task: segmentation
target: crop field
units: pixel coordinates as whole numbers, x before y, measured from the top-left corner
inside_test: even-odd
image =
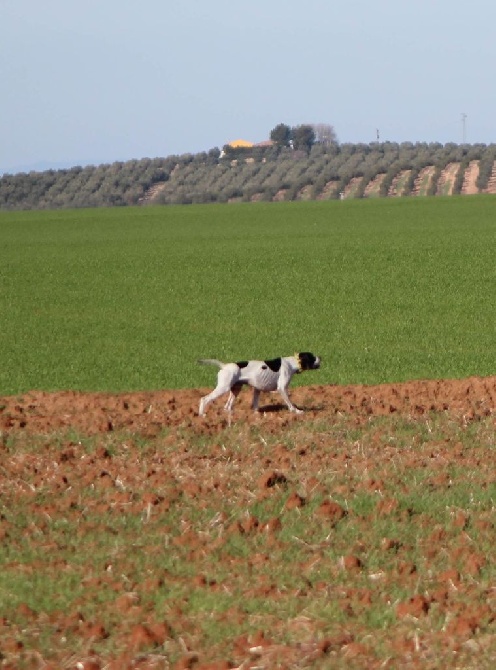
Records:
[[[312,350],[327,362],[315,378],[315,383],[363,383],[492,374],[496,355],[496,322],[494,245],[496,240],[495,199],[490,195],[475,198],[241,205],[235,207],[213,206],[129,208],[0,214],[0,311],[2,315],[0,393],[9,394],[36,389],[125,390],[195,387],[211,379],[210,373],[195,364],[199,356],[232,360],[290,355],[296,350]]]
[[[246,670],[446,668],[489,670],[496,664],[496,563],[494,556],[496,482],[495,269],[495,198],[481,197],[414,199],[14,213],[0,216],[0,352],[0,668],[7,670]],[[260,412],[250,411],[248,390],[242,392],[230,416],[217,401],[199,418],[198,399],[214,384],[215,370],[196,365],[198,357],[233,359],[291,354],[296,350],[311,350],[323,357],[322,369],[297,376],[290,387],[291,399],[306,412],[291,415],[276,396],[262,395]]]

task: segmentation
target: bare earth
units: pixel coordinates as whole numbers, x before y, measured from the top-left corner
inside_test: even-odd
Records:
[[[342,421],[357,431],[377,417],[401,417],[424,426],[432,415],[447,417],[462,428],[479,423],[494,428],[496,377],[419,381],[371,386],[307,386],[290,388],[292,400],[307,412],[295,416],[280,405],[277,395],[262,397],[262,411],[255,415],[249,408],[251,393],[241,392],[231,422],[237,427],[243,449],[230,456],[214,438],[230,428],[221,402],[213,403],[205,419],[197,416],[199,397],[209,389],[124,393],[33,392],[0,398],[0,534],[3,544],[18,540],[9,524],[8,506],[21,505],[31,520],[25,535],[47,552],[47,563],[57,566],[57,547],[44,538],[56,519],[77,518],[78,534],[86,532],[80,501],[86,486],[96,487],[95,507],[121,515],[158,514],[166,526],[168,510],[179,500],[178,487],[201,508],[206,497],[214,501],[228,494],[240,502],[238,525],[218,519],[225,532],[217,540],[223,543],[230,533],[258,534],[267,545],[249,560],[255,574],[278,548],[281,519],[277,517],[262,530],[256,518],[244,514],[253,500],[273,495],[281,483],[289,489],[286,509],[297,508],[314,495],[323,468],[356,470],[356,479],[338,480],[342,495],[354,497],[357,487],[378,493],[376,516],[362,522],[372,524],[375,517],[396,514],[397,505],[386,478],[400,473],[427,465],[432,471],[430,486],[446,489],[451,485],[445,471],[453,461],[482,479],[471,480],[474,487],[495,484],[494,447],[475,451],[435,437],[415,450],[396,448],[378,422],[367,454],[348,442],[332,443],[314,427],[321,421],[331,424]],[[494,520],[486,509],[469,517],[465,511],[455,512],[451,529],[433,527],[431,541],[418,547],[422,560],[432,562],[432,589],[418,593],[418,577],[408,549],[394,538],[383,538],[379,550],[392,567],[390,572],[368,570],[368,550],[355,540],[336,566],[334,575],[348,575],[339,589],[309,576],[326,558],[327,545],[308,546],[308,562],[296,567],[297,574],[309,575],[306,588],[321,596],[326,588],[330,599],[339,599],[345,623],[325,624],[304,616],[232,640],[228,651],[221,648],[202,649],[197,629],[177,605],[167,620],[158,618],[143,605],[150,590],[169,588],[168,577],[146,574],[131,581],[132,565],[102,567],[101,576],[84,575],[84,563],[60,564],[60,571],[81,570],[87,601],[77,603],[73,612],[35,612],[26,604],[19,605],[14,616],[0,614],[0,668],[93,670],[129,668],[261,669],[313,667],[393,668],[486,667],[496,659],[496,589],[480,577],[494,559],[471,542],[471,527],[494,538]],[[387,586],[402,583],[409,596],[394,605],[395,621],[389,632],[376,631],[389,651],[390,662],[375,656],[372,636],[354,628],[354,616],[372,606]],[[116,589],[114,609],[119,614],[111,629],[97,617],[90,620],[81,614],[102,587]],[[210,549],[202,534],[189,531],[173,540],[184,553],[189,546],[191,561],[204,561]],[[190,589],[232,589],[238,564],[231,558],[223,586],[199,573]],[[258,584],[244,585],[246,597],[254,591],[267,598],[308,597],[301,590],[292,595],[265,583],[262,575]],[[317,508],[330,533],[345,511],[331,500]],[[284,443],[287,430],[306,423],[312,427],[300,446],[294,449]],[[261,459],[252,435],[258,429],[280,441]],[[76,630],[85,641],[83,654],[64,649],[63,638]],[[2,568],[31,579],[34,571],[48,569],[39,564],[10,564]],[[119,433],[135,436],[122,449],[110,454],[104,440]],[[18,454],[10,445],[39,438],[41,451]],[[91,436],[102,445],[89,456],[79,441],[69,435]],[[50,659],[36,651],[41,630],[52,637]],[[208,452],[195,453],[188,441],[208,436]],[[408,521],[425,534],[429,519],[420,513]],[[445,624],[435,631],[429,624],[431,616],[441,617]],[[41,489],[51,502],[40,506],[35,495]],[[164,464],[159,455],[167,444],[172,454]],[[301,642],[280,642],[288,631]],[[240,610],[226,614],[240,622],[245,614]],[[163,496],[150,495],[152,486],[162,486]],[[439,667],[435,649],[447,654]],[[111,640],[110,650],[100,655],[99,648]],[[453,542],[440,549],[447,532]],[[142,451],[137,438],[152,447]],[[481,656],[487,665],[467,660]],[[236,472],[227,470],[236,459]]]
[[[225,426],[227,422],[221,401],[211,406],[206,419],[200,419],[197,414],[199,398],[212,389],[125,393],[119,394],[64,392],[50,393],[34,391],[21,397],[11,396],[0,398],[0,430],[9,433],[13,431],[48,433],[67,428],[89,435],[123,429],[153,432],[166,428],[191,427],[200,432]],[[496,377],[482,378],[473,377],[465,380],[431,380],[369,386],[362,385],[346,386],[310,386],[291,388],[291,396],[295,403],[307,411],[305,418],[329,418],[338,413],[348,413],[364,416],[398,413],[416,416],[432,411],[452,411],[470,416],[489,416],[496,406]],[[238,399],[234,414],[236,421],[279,425],[288,419],[301,420],[282,411],[276,396],[265,396],[268,402],[262,415],[249,411],[250,392],[246,391]]]

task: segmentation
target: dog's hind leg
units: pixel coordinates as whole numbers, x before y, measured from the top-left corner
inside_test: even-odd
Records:
[[[229,397],[225,405],[225,409],[230,412],[232,409],[235,401],[241,390],[242,386],[242,385],[239,384],[234,386],[230,389],[230,392]]]
[[[202,397],[200,401],[199,408],[199,415],[203,416],[205,413],[207,405],[222,395],[230,391],[230,386],[217,386],[212,392],[207,395]]]
[[[235,364],[227,364],[218,372],[217,384],[216,388],[209,394],[201,398],[199,406],[199,415],[203,416],[205,413],[207,405],[222,395],[229,393],[239,377],[239,367]]]

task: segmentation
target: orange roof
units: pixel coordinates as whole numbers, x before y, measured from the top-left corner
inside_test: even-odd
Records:
[[[229,143],[229,146],[236,148],[242,147],[246,148],[254,146],[253,145],[253,143],[242,139],[238,139],[233,141]]]

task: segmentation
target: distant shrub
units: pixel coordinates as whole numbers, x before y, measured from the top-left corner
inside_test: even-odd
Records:
[[[406,180],[403,193],[404,196],[408,196],[411,195],[414,189],[415,183],[420,171],[418,167],[411,168],[411,170],[407,180]]]
[[[469,164],[469,160],[466,156],[460,163],[458,171],[453,184],[453,188],[452,192],[455,196],[461,194],[462,189],[464,181],[465,173]]]
[[[476,181],[476,185],[480,193],[486,189],[487,189],[488,185],[496,158],[496,145],[493,144],[486,148],[481,157],[479,165],[479,173]]]
[[[397,175],[401,169],[398,163],[396,162],[391,165],[387,171],[383,180],[380,185],[379,194],[382,197],[387,197],[388,195],[394,179]]]
[[[363,177],[355,193],[355,197],[358,198],[363,198],[365,194],[365,190],[368,183],[370,182],[371,178],[371,173],[369,172],[365,172],[367,173],[364,173]]]
[[[442,169],[441,165],[437,165],[433,173],[429,187],[426,193],[427,196],[435,196],[437,192],[439,180],[441,175]]]

